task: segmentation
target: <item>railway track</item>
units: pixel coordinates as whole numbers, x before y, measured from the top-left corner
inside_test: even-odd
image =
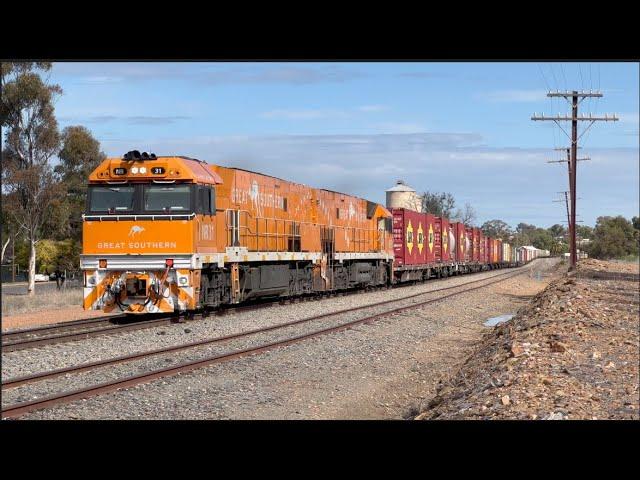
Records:
[[[147,315],[145,320],[140,320],[136,317],[125,315],[116,315],[105,318],[94,318],[54,324],[45,326],[6,332],[2,332],[2,350],[6,352],[16,351],[40,346],[86,339],[107,334],[113,334],[189,321],[191,317],[184,315],[172,314],[152,314],[152,319]],[[214,311],[198,314],[193,318],[200,318],[209,314],[224,315],[231,310],[235,311],[252,310],[268,307],[280,303],[286,303],[282,300],[269,300],[249,305],[233,306]],[[309,301],[313,298],[305,298]]]
[[[235,350],[182,363],[170,367],[160,368],[129,376],[52,395],[48,395],[35,400],[13,404],[2,409],[2,418],[11,418],[18,417],[32,411],[95,396],[210,365],[252,355],[256,355],[273,349],[301,342],[308,339],[348,329],[360,324],[373,322],[377,319],[444,300],[448,298],[480,289],[529,272],[530,268],[524,270],[512,271],[473,281],[367,305],[350,308],[256,329],[202,340],[98,361],[6,380],[2,382],[2,391],[36,382],[64,375],[74,374],[154,356],[193,349],[201,346],[219,343],[285,329],[304,324],[311,324],[319,320],[388,305],[447,290],[460,289],[451,293],[371,314],[362,317],[315,330],[246,348]]]
[[[151,319],[147,315],[144,320],[124,314],[111,316],[104,318],[94,318],[54,324],[45,326],[6,332],[2,332],[2,351],[10,352],[47,345],[82,340],[102,335],[122,333],[132,331],[184,322],[212,314],[217,315],[224,315],[231,311],[235,312],[259,309],[279,304],[293,303],[347,295],[363,293],[364,291],[355,289],[341,292],[330,292],[325,294],[310,296],[294,297],[289,299],[259,300],[247,305],[229,306],[221,309],[199,313],[190,316],[173,314],[154,314]],[[409,283],[396,286],[408,286],[413,284]],[[387,287],[378,287],[382,289]]]

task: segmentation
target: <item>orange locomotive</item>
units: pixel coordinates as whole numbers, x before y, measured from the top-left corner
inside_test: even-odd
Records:
[[[349,195],[315,188],[244,170],[211,165],[188,157],[161,157],[133,151],[120,158],[108,158],[90,175],[86,213],[83,217],[83,252],[80,265],[84,272],[84,308],[108,312],[117,309],[130,313],[145,313],[187,311],[233,303],[264,296],[285,296],[366,286],[387,285],[392,280],[393,255],[391,213],[381,205]]]

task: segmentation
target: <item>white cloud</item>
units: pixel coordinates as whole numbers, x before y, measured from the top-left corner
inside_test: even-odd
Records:
[[[384,111],[388,109],[387,105],[373,104],[371,105],[364,105],[350,109],[276,109],[261,113],[259,117],[273,119],[306,120],[311,120],[329,118],[345,118],[351,116],[354,112],[373,113]]]
[[[386,110],[388,110],[388,107],[384,105],[365,105],[358,107],[359,108],[357,109],[363,112],[378,112]]]
[[[86,76],[79,79],[78,83],[85,84],[95,85],[120,83],[125,79],[120,76]]]
[[[344,117],[348,115],[345,112],[340,110],[320,109],[306,109],[298,110],[276,109],[260,114],[262,118],[276,119],[301,120],[311,120],[327,118]]]
[[[543,90],[517,90],[504,90],[481,93],[476,95],[476,98],[493,102],[537,102],[545,100],[547,92]]]
[[[421,124],[413,123],[404,123],[388,122],[379,124],[372,126],[377,130],[385,133],[394,134],[404,134],[419,133],[424,132],[427,130],[425,126]]]
[[[211,85],[230,84],[288,84],[299,85],[329,82],[344,82],[367,75],[363,72],[352,70],[339,65],[327,64],[316,66],[300,64],[274,63],[251,65],[247,64],[233,65],[210,62],[195,62],[188,65],[176,62],[132,62],[128,63],[110,62],[53,62],[53,75],[77,76],[82,83],[102,84],[107,83],[158,80],[183,80]]]

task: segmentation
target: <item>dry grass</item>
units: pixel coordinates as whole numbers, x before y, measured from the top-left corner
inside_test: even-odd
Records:
[[[36,292],[34,296],[22,295],[16,295],[2,294],[2,315],[4,316],[35,312],[44,311],[81,305],[83,298],[82,288],[69,288],[61,290],[55,290],[39,292],[36,285]]]

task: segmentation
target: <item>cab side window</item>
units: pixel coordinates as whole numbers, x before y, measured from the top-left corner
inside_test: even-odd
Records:
[[[197,185],[196,204],[196,213],[206,215],[215,215],[215,196],[213,188],[208,186]]]

